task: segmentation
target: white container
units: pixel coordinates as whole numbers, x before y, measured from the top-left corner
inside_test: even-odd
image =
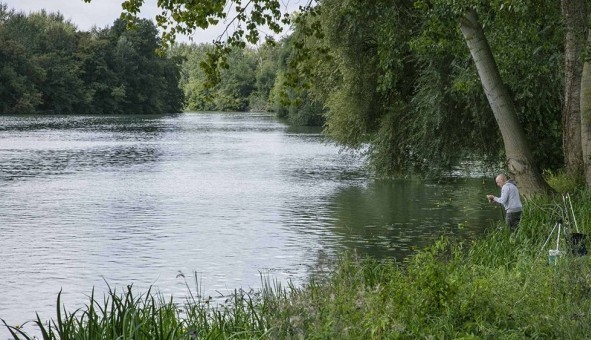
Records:
[[[549,252],[548,257],[548,261],[550,265],[556,265],[558,257],[562,255],[560,251],[557,249],[550,249]]]

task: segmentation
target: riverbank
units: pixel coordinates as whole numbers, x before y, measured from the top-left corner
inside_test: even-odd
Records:
[[[197,295],[198,289],[188,282],[189,297],[187,301],[169,301],[154,291],[135,297],[131,289],[125,292],[113,292],[105,298],[91,299],[86,309],[68,313],[48,324],[42,320],[37,321],[45,339],[90,338],[115,339],[119,337],[139,339],[227,338],[340,338],[345,339],[374,338],[412,338],[434,336],[440,338],[585,338],[591,331],[591,263],[589,256],[573,256],[567,244],[569,235],[562,235],[558,245],[563,255],[558,257],[555,265],[549,264],[548,250],[556,248],[556,233],[550,234],[558,219],[567,220],[574,212],[579,230],[588,236],[591,225],[591,190],[571,193],[572,209],[564,204],[563,196],[537,198],[527,202],[521,226],[517,232],[511,234],[499,224],[480,239],[467,244],[443,238],[400,263],[393,260],[379,261],[359,258],[352,254],[339,258],[329,276],[312,278],[304,287],[281,287],[278,283],[268,282],[262,290],[255,292],[238,292],[224,302]],[[13,336],[25,339],[30,337],[11,326]],[[568,231],[575,231],[573,224]]]

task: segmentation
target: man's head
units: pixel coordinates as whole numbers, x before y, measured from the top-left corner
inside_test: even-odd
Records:
[[[507,181],[507,177],[503,174],[499,174],[495,179],[496,183],[499,187],[502,187]]]

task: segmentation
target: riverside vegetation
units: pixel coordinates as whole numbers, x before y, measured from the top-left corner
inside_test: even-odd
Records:
[[[574,177],[587,177],[587,188],[591,184],[591,164],[581,149],[591,134],[579,135],[582,127],[589,127],[589,97],[579,84],[590,84],[589,63],[583,56],[585,39],[572,32],[587,31],[586,9],[576,7],[584,1],[518,1],[509,6],[499,1],[351,1],[321,0],[317,6],[296,17],[292,34],[279,42],[250,51],[239,37],[230,37],[231,46],[244,48],[240,52],[221,44],[225,58],[211,60],[210,46],[172,46],[170,60],[155,55],[157,26],[145,20],[135,24],[140,30],[124,33],[124,22],[118,19],[112,27],[81,32],[62,18],[44,13],[27,17],[0,6],[0,52],[6,61],[0,78],[5,86],[0,91],[1,113],[121,114],[178,112],[182,103],[190,110],[272,110],[292,123],[324,125],[326,133],[342,146],[365,151],[375,172],[382,175],[419,174],[438,176],[473,158],[493,165],[513,157],[502,133],[490,128],[511,121],[534,149],[515,152],[529,164],[555,171],[562,169]],[[121,292],[112,291],[100,302],[92,296],[86,308],[71,312],[63,311],[58,296],[58,319],[52,322],[36,321],[45,339],[146,338],[409,338],[424,337],[583,338],[591,331],[589,257],[561,256],[556,266],[548,265],[548,250],[541,247],[563,211],[559,194],[553,198],[542,196],[528,201],[520,229],[514,234],[493,227],[482,239],[470,242],[444,238],[403,261],[360,259],[353,254],[342,256],[328,277],[314,277],[303,287],[282,287],[268,283],[260,292],[238,292],[224,304],[216,304],[195,294],[186,301],[171,301],[153,291],[137,296],[131,289]],[[497,119],[482,91],[481,78],[469,56],[471,51],[457,26],[474,18],[477,11],[495,53],[496,66],[512,97],[513,119]],[[225,19],[223,2],[201,7],[202,2],[169,1],[159,4],[177,10],[170,18],[179,22],[181,30]],[[278,1],[263,0],[241,15],[254,44],[258,39],[257,26],[264,23],[277,25],[281,15]],[[571,193],[580,228],[588,233],[591,213],[590,189],[564,190],[564,182],[551,178],[556,191]],[[127,0],[127,15],[137,14],[142,0]],[[32,338],[14,325],[7,325],[15,338]],[[203,79],[212,76],[216,81],[204,87]],[[161,17],[158,28],[172,24]],[[556,86],[564,83],[564,95]]]
[[[532,198],[526,202],[523,218],[519,230],[511,234],[499,221],[481,239],[470,241],[456,240],[448,235],[404,260],[359,258],[354,254],[345,255],[336,260],[329,274],[313,276],[302,288],[291,285],[284,287],[268,278],[263,279],[263,289],[247,292],[239,289],[232,296],[213,299],[199,295],[199,286],[187,285],[188,295],[185,301],[176,301],[152,290],[138,296],[129,286],[123,293],[113,289],[102,299],[97,299],[93,292],[85,308],[69,312],[57,297],[58,315],[57,320],[45,321],[38,315],[35,322],[44,339],[268,339],[338,338],[342,339],[427,338],[555,338],[566,339],[585,338],[591,331],[591,263],[589,256],[573,256],[563,236],[559,247],[563,252],[554,266],[548,263],[548,249],[556,247],[556,237],[544,246],[557,219],[571,220],[575,217],[580,232],[588,234],[591,223],[591,192],[587,189],[572,190],[570,183],[555,176],[548,181],[559,191],[571,187],[572,210],[565,208],[561,195]],[[33,339],[22,328],[4,323],[15,339]],[[570,233],[575,228],[565,223]]]

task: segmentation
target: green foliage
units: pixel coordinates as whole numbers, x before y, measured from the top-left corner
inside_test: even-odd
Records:
[[[170,54],[183,59],[182,66],[180,85],[184,92],[186,100],[186,109],[198,111],[266,111],[275,110],[280,117],[294,116],[288,120],[293,124],[300,125],[310,125],[321,124],[321,110],[318,106],[318,102],[306,97],[306,89],[286,85],[284,60],[289,44],[281,41],[281,44],[269,43],[253,48],[233,49],[227,56],[227,67],[220,70],[218,82],[214,85],[207,82],[208,54],[216,48],[210,44],[181,44],[173,47]],[[288,95],[298,100],[298,104],[294,105],[288,99]],[[300,109],[298,105],[306,102],[306,107]]]
[[[327,110],[326,132],[340,143],[353,148],[363,148],[369,143],[369,157],[378,173],[389,174],[412,171],[420,167],[417,149],[411,142],[416,130],[412,123],[413,119],[411,101],[416,74],[416,65],[407,41],[418,25],[408,2],[400,1],[395,3],[378,1],[369,6],[362,1],[342,2],[327,0],[321,2],[319,18],[323,32],[323,45],[328,48],[328,58],[318,60],[325,66],[314,68],[322,70],[321,75],[331,74],[330,76],[316,77],[312,92],[320,98],[326,98],[325,103]]]
[[[53,113],[57,112],[71,113],[75,110],[78,100],[82,93],[82,83],[79,78],[79,64],[74,56],[76,41],[74,29],[70,23],[64,21],[63,17],[57,14],[49,14],[41,12],[26,16],[20,13],[11,15],[1,26],[1,34],[10,38],[11,44],[3,45],[3,50],[7,52],[14,46],[21,46],[25,50],[19,53],[24,64],[32,68],[32,72],[28,71],[27,79],[32,82],[26,86],[30,89],[23,93],[21,88],[11,95],[14,99],[7,101],[8,106],[4,113],[33,113],[37,112],[46,113]],[[28,103],[26,109],[19,108],[24,102]],[[31,92],[36,92],[39,94],[31,96]],[[15,107],[10,107],[10,102],[14,103]]]
[[[0,25],[0,44],[3,48],[0,49],[0,58],[3,62],[0,68],[0,112],[7,114],[21,114],[34,113],[38,105],[42,102],[41,98],[41,94],[34,84],[41,82],[45,75],[42,69],[28,58],[25,48],[19,43],[9,38],[4,32],[4,28]]]
[[[273,89],[271,90],[269,100],[272,104],[272,108],[279,118],[286,119],[289,124],[297,126],[322,126],[324,121],[323,115],[324,111],[322,103],[311,96],[310,92],[304,86],[296,87],[290,84],[286,77],[285,72],[280,72],[277,77]]]
[[[563,194],[575,192],[582,186],[584,182],[584,178],[575,178],[563,171],[554,172],[547,169],[544,173],[545,179],[550,186],[558,193]]]
[[[257,48],[256,54],[258,60],[255,75],[256,79],[255,84],[255,88],[249,99],[249,105],[252,110],[257,111],[270,111],[272,103],[270,99],[272,88],[273,90],[278,74],[278,70],[280,47],[274,42],[272,43],[267,43]]]
[[[517,111],[519,120],[523,127],[530,145],[535,146],[532,150],[536,161],[540,168],[556,170],[563,166],[562,142],[562,96],[557,93],[562,90],[564,82],[564,69],[563,46],[564,34],[561,15],[560,3],[556,2],[535,1],[531,2],[518,1],[513,3],[510,9],[503,7],[486,8],[482,15],[488,28],[487,34],[504,81],[510,89]]]
[[[201,64],[205,61],[207,51],[213,47],[204,44],[200,45],[193,45],[181,44],[173,47],[170,54],[182,60],[181,69],[181,76],[179,81],[179,85],[184,92],[185,100],[185,109],[190,110],[200,110],[207,111],[215,109],[211,103],[212,99],[211,90],[205,86],[203,80],[205,77],[204,71]]]
[[[317,94],[321,91],[312,91],[311,87],[325,83],[311,79],[313,65],[320,66],[324,65],[312,61],[311,56],[303,57],[302,53],[314,47],[317,42],[314,38],[307,39],[298,33],[296,28],[296,33],[286,39],[282,39],[277,64],[277,76],[274,86],[270,92],[270,101],[274,110],[280,118],[285,118],[291,125],[308,126],[322,126],[324,122],[324,98]],[[313,47],[304,47],[304,45],[311,46]]]
[[[178,112],[182,110],[183,94],[178,86],[180,71],[174,59],[167,59],[156,55],[155,51],[159,44],[156,27],[149,21],[144,19],[136,23],[133,29],[127,30],[124,21],[117,20],[110,31],[106,32],[106,38],[111,42],[110,67],[117,80],[117,88],[123,91],[117,92],[111,92],[123,113],[150,114],[168,112]]]
[[[325,111],[327,133],[344,146],[366,149],[375,170],[385,175],[417,173],[438,176],[450,171],[467,160],[479,160],[491,165],[503,159],[503,144],[488,102],[464,41],[457,27],[458,19],[469,6],[477,8],[496,57],[501,73],[514,97],[520,121],[524,128],[538,166],[547,169],[559,169],[562,165],[560,114],[561,104],[556,85],[562,83],[562,36],[558,3],[537,2],[487,3],[476,1],[434,1],[430,2],[386,1],[371,2],[322,0],[314,12],[299,16],[292,39],[293,52],[284,84],[306,89]],[[303,102],[296,93],[283,90],[284,97],[297,106]],[[282,111],[290,112],[288,105]]]
[[[228,19],[226,0],[216,0],[214,1],[167,1],[158,3],[161,13],[156,16],[156,23],[163,30],[161,34],[163,49],[171,47],[176,38],[177,34],[191,34],[197,29],[205,29],[225,19],[230,20],[228,26],[232,25],[237,28],[232,32],[224,31],[214,44],[212,49],[206,53],[206,61],[203,65],[205,77],[204,83],[209,87],[215,86],[220,80],[220,70],[228,67],[228,56],[234,48],[245,48],[247,42],[254,45],[259,43],[261,39],[259,27],[264,26],[277,34],[283,31],[283,25],[288,25],[291,21],[290,16],[281,12],[282,4],[279,0],[237,1],[232,1],[231,5],[234,15]],[[144,0],[124,0],[122,4],[123,12],[121,16],[130,26],[134,26]],[[304,7],[311,8],[310,2]]]
[[[219,82],[213,86],[206,84],[205,80],[207,76],[203,66],[207,64],[208,53],[215,48],[211,44],[191,45],[182,44],[173,48],[171,54],[183,58],[182,69],[181,85],[187,101],[186,109],[200,111],[245,111],[255,108],[250,104],[256,100],[265,101],[268,96],[268,91],[265,87],[270,85],[261,83],[261,87],[257,87],[257,77],[260,71],[260,65],[264,60],[260,50],[248,49],[237,49],[228,55],[228,66],[220,72]],[[274,74],[267,74],[269,83],[274,81]],[[261,106],[265,107],[264,102]]]
[[[256,80],[255,73],[256,63],[254,53],[248,53],[251,51],[239,51],[239,55],[231,54],[229,57],[230,62],[227,69],[224,69],[221,74],[221,80],[216,89],[217,94],[213,99],[218,109],[224,111],[246,111],[248,108],[248,99],[253,92]]]
[[[182,109],[183,95],[178,87],[179,69],[175,60],[158,56],[155,52],[160,43],[155,25],[146,20],[137,21],[134,30],[128,31],[123,21],[116,21],[112,28],[95,29],[91,32],[78,32],[75,26],[64,19],[60,13],[49,14],[44,11],[27,15],[4,10],[0,24],[0,53],[6,62],[2,64],[0,75],[3,84],[0,88],[1,114],[37,113],[58,114],[142,114],[178,112]]]

